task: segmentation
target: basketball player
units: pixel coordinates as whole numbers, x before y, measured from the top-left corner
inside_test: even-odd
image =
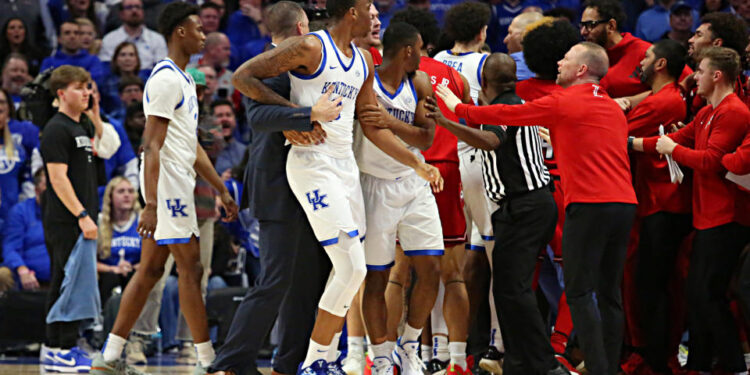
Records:
[[[458,145],[459,163],[466,217],[468,241],[466,245],[467,253],[463,272],[470,301],[470,317],[475,316],[481,299],[487,297],[480,291],[487,290],[478,284],[481,270],[491,265],[492,250],[494,246],[493,230],[490,215],[497,209],[496,205],[487,198],[484,189],[482,177],[482,152],[459,140]],[[442,51],[435,55],[435,59],[454,68],[466,78],[469,84],[471,97],[478,105],[481,88],[481,76],[484,63],[488,54],[479,51],[485,43],[490,10],[485,4],[474,2],[465,2],[452,7],[446,15],[446,33],[456,41],[451,50]],[[484,366],[497,373],[501,372],[501,363],[502,339],[496,315],[491,289],[489,290],[491,333],[488,351],[483,354]]]
[[[421,375],[424,365],[419,357],[420,335],[434,303],[438,290],[440,257],[444,252],[441,226],[435,199],[427,183],[420,179],[411,168],[395,161],[357,132],[355,139],[355,154],[361,173],[360,179],[364,198],[368,236],[364,242],[365,256],[368,272],[365,280],[362,309],[370,339],[373,360],[372,373],[376,375],[393,373],[391,356],[404,375]],[[392,116],[385,125],[404,141],[418,158],[423,158],[419,150],[429,148],[433,141],[434,122],[425,117],[425,101],[433,92],[427,75],[419,70],[422,42],[417,28],[402,22],[394,22],[384,33],[384,61],[375,72],[374,89],[380,106]],[[417,274],[412,293],[404,332],[397,342],[387,341],[385,288],[395,259],[396,237]],[[440,180],[436,192],[442,188]]]
[[[351,42],[354,37],[361,37],[370,31],[370,0],[335,0],[327,2],[327,9],[331,18],[328,28],[305,36],[287,39],[274,49],[264,53],[243,64],[233,76],[234,86],[252,99],[262,103],[292,106],[311,106],[333,84],[332,100],[341,96],[343,109],[339,118],[316,126],[327,133],[325,142],[308,146],[293,145],[287,161],[287,174],[291,189],[303,207],[315,234],[331,259],[334,269],[332,279],[322,295],[306,358],[300,366],[298,373],[311,375],[342,371],[336,360],[336,345],[350,304],[365,276],[366,271],[363,247],[360,241],[365,238],[364,204],[361,192],[358,169],[352,151],[353,118],[356,109],[364,135],[394,159],[415,169],[420,176],[436,185],[440,179],[439,171],[426,164],[387,129],[381,126],[387,122],[384,114],[378,106],[374,91],[370,89],[374,81],[374,68],[369,52],[357,49]],[[287,101],[264,85],[260,80],[281,74],[289,71],[291,87],[291,101]]]
[[[168,4],[159,18],[160,31],[168,41],[169,55],[155,66],[144,91],[144,112],[147,117],[144,135],[144,154],[141,169],[141,189],[144,193],[146,205],[141,215],[138,231],[143,238],[141,266],[124,291],[117,318],[103,350],[93,361],[91,370],[92,374],[121,374],[125,365],[120,358],[127,336],[141,312],[150,291],[162,275],[164,264],[171,252],[175,260],[179,274],[180,304],[194,339],[198,360],[194,374],[203,374],[214,358],[214,351],[209,337],[205,309],[200,289],[202,272],[198,239],[198,229],[193,195],[196,172],[220,192],[221,202],[227,214],[226,220],[235,220],[238,208],[205,152],[197,141],[198,103],[195,82],[184,70],[192,54],[198,53],[203,47],[205,39],[196,6],[181,2]]]

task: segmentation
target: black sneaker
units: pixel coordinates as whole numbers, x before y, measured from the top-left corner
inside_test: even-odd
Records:
[[[494,346],[491,346],[483,353],[479,362],[479,367],[484,370],[493,374],[502,375],[502,361],[504,354],[499,352]]]
[[[445,374],[449,361],[442,361],[433,358],[427,365],[427,372],[433,375],[441,375]]]

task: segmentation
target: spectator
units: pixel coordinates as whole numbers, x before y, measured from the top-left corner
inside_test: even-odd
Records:
[[[109,10],[104,2],[91,0],[48,0],[47,5],[51,17],[55,27],[58,28],[64,22],[81,18],[85,18],[91,21],[95,26],[97,31],[102,32]]]
[[[121,124],[125,124],[126,110],[129,105],[135,102],[139,102],[142,101],[144,85],[141,79],[132,75],[126,75],[118,82],[117,91],[118,96],[117,101],[119,105],[116,110],[108,114],[109,117]]]
[[[234,91],[232,83],[232,71],[228,69],[231,53],[231,45],[229,39],[225,34],[219,32],[215,32],[207,35],[204,48],[203,57],[198,61],[199,66],[204,65],[213,67],[216,72],[216,90],[214,94],[214,99],[224,99],[231,98]]]
[[[141,255],[141,241],[140,236],[137,232],[138,218],[141,208],[137,198],[137,191],[130,181],[117,175],[107,184],[102,202],[102,209],[98,221],[98,230],[97,271],[99,275],[99,287],[101,299],[103,303],[109,299],[113,288],[119,286],[124,288],[140,261]]]
[[[126,131],[127,137],[129,139],[132,149],[138,153],[140,153],[140,149],[142,141],[143,132],[145,128],[146,118],[143,109],[143,105],[141,101],[136,101],[127,106],[124,127]]]
[[[129,41],[136,45],[140,59],[142,69],[152,69],[155,64],[167,55],[167,49],[166,42],[163,36],[156,32],[146,27],[143,22],[144,18],[143,4],[141,0],[123,0],[120,4],[119,16],[123,23],[120,27],[105,35],[102,44],[102,49],[99,56],[103,61],[108,62],[112,60],[116,47],[124,41]]]
[[[2,71],[2,87],[11,97],[15,109],[17,109],[22,99],[21,96],[21,88],[33,79],[29,74],[27,61],[25,57],[19,53],[12,52],[14,53],[9,54],[3,64]]]
[[[660,39],[670,39],[678,42],[687,49],[688,41],[692,35],[694,19],[693,10],[686,3],[678,2],[671,7],[670,12],[669,22],[671,30],[665,32]]]
[[[700,9],[700,16],[702,17],[708,13],[717,12],[730,12],[731,9],[730,5],[729,0],[706,0],[702,2]]]
[[[229,100],[215,100],[211,105],[212,115],[216,124],[220,124],[222,131],[222,135],[226,144],[225,148],[220,152],[216,160],[215,166],[217,171],[226,182],[231,176],[231,169],[241,162],[247,147],[234,137],[234,133],[237,126],[236,118],[232,104]]]
[[[46,189],[47,184],[44,169],[39,169],[34,176],[35,197],[23,201],[14,206],[8,215],[3,235],[3,254],[4,264],[16,273],[21,288],[25,290],[32,290],[37,289],[50,281],[50,261],[44,240],[40,204],[42,195]]]
[[[90,19],[81,17],[74,20],[79,26],[79,37],[80,47],[89,53],[96,56],[100,52],[102,40],[99,37],[99,33],[94,23]]]
[[[636,24],[635,37],[651,42],[656,40],[667,31],[669,30],[669,11],[676,0],[657,0],[652,7],[642,12],[639,16]]]
[[[205,80],[206,84],[205,83],[204,101],[204,105],[208,105],[212,102],[214,97],[217,93],[218,86],[217,73],[215,69],[211,66],[203,65],[196,68],[200,71],[204,73]]]
[[[211,2],[206,2],[201,5],[199,16],[203,27],[204,34],[208,34],[220,31],[222,8],[215,3]]]
[[[107,114],[119,111],[124,114],[124,109],[127,104],[119,99],[119,83],[126,77],[140,77],[144,82],[148,77],[147,72],[141,72],[141,62],[139,52],[135,44],[128,41],[124,41],[117,46],[114,52],[112,60],[110,64],[110,74],[106,77],[102,86],[102,93],[103,99],[102,106]]]
[[[0,35],[0,61],[5,61],[11,53],[15,52],[23,54],[27,57],[29,65],[29,71],[33,77],[38,73],[42,61],[47,54],[43,48],[37,46],[33,41],[29,40],[26,25],[21,18],[15,17],[7,20]]]
[[[0,24],[5,25],[10,19],[17,18],[22,20],[25,26],[26,35],[25,39],[29,40],[30,45],[38,46],[43,49],[49,50],[51,43],[54,39],[57,28],[52,25],[50,19],[48,24],[43,21],[41,6],[44,2],[35,0],[0,0],[0,7],[3,11],[0,14]]]
[[[263,33],[260,28],[262,24],[262,0],[239,0],[239,5],[240,9],[234,12],[230,17],[228,22],[227,33],[232,45],[240,47],[254,40],[263,38]]]
[[[493,52],[507,52],[507,48],[504,42],[509,31],[509,26],[515,17],[521,14],[524,9],[530,4],[530,0],[509,0],[499,2],[491,6],[492,14],[488,27],[487,34],[487,42]]]
[[[406,7],[406,1],[402,0],[377,0],[372,2],[378,11],[379,15],[379,20],[381,23],[380,27],[383,31],[388,26],[391,19],[394,14],[398,11]]]
[[[77,23],[70,21],[64,21],[59,28],[58,40],[59,46],[57,52],[51,56],[44,59],[40,69],[42,71],[48,68],[56,68],[65,65],[70,65],[80,67],[86,70],[91,76],[93,80],[100,84],[104,77],[104,71],[101,61],[96,57],[81,49],[78,35],[80,28]]]
[[[21,186],[23,182],[31,179],[30,172],[30,161],[33,150],[39,145],[39,128],[28,122],[15,120],[15,110],[10,101],[9,93],[3,89],[0,93],[0,130],[2,134],[0,148],[0,186],[1,190],[0,213],[0,220],[4,219],[10,210],[19,200],[22,190]]]
[[[503,41],[511,58],[516,62],[516,75],[518,81],[522,81],[535,76],[529,69],[524,60],[523,49],[521,43],[526,32],[528,26],[542,19],[543,15],[537,12],[525,12],[515,17],[508,28],[508,33]]]

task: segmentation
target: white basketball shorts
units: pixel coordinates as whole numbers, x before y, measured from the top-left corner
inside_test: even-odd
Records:
[[[485,241],[490,241],[494,240],[491,218],[491,214],[499,207],[488,198],[485,191],[482,172],[482,154],[480,150],[473,149],[469,151],[459,155],[459,167],[462,184],[462,191],[464,202],[464,212],[466,217],[467,229],[467,235],[469,239],[466,248],[470,250],[485,251]]]

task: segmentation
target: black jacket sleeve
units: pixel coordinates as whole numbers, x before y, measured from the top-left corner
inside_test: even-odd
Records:
[[[310,119],[311,111],[311,107],[294,108],[283,106],[263,104],[248,98],[244,98],[245,102],[246,114],[248,122],[254,131],[261,132],[276,132],[289,130],[304,131],[310,131],[313,127]],[[290,81],[287,73],[278,76],[266,79],[262,82],[275,92],[281,96],[286,98],[290,98]]]

